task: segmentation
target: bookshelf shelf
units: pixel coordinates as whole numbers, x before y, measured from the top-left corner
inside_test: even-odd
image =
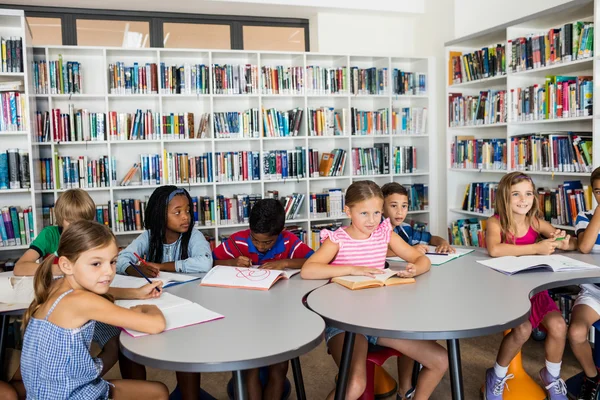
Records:
[[[0,252],[3,251],[10,251],[27,250],[29,247],[29,245],[21,245],[17,246],[0,246]]]
[[[490,213],[484,213],[469,211],[457,208],[451,208],[448,210],[454,213],[462,214],[472,216],[483,218],[488,218],[493,215]]]
[[[310,140],[326,140],[335,139],[333,140],[342,139],[348,139],[352,136],[348,135],[339,135],[337,136],[308,136],[306,137]]]
[[[145,231],[143,230],[134,230],[132,231],[114,231],[114,234],[117,236],[136,235],[136,236],[139,235]]]
[[[106,141],[75,141],[71,142],[52,142],[47,144],[52,144],[56,146],[86,146],[91,145],[89,146],[100,145],[105,145],[105,146],[110,142]]]
[[[555,228],[563,230],[574,231],[575,229],[575,227],[574,226],[566,225],[553,225]]]
[[[14,136],[27,135],[30,133],[27,131],[0,131],[0,137],[5,136]]]
[[[422,176],[428,176],[429,174],[429,172],[411,172],[413,173],[409,173],[395,174],[397,173],[392,174],[392,176],[397,177],[410,177],[415,176],[413,177]]]
[[[26,75],[22,72],[18,73],[14,72],[0,72],[0,77],[23,77]]]
[[[509,76],[519,77],[524,76],[536,76],[557,75],[570,74],[583,71],[593,68],[593,57],[588,57],[590,58],[581,59],[565,63],[560,63],[548,66],[516,72],[508,72]]]
[[[580,177],[584,179],[589,178],[590,174],[590,173],[586,172],[582,173],[583,172],[558,172],[536,171],[522,171],[525,173],[529,175],[548,176],[555,176],[562,177],[560,176],[570,177],[577,176],[575,177]]]
[[[427,134],[392,134],[392,138],[401,139],[414,139],[423,138],[427,138],[430,136]]]
[[[112,188],[110,187],[95,187],[90,188],[81,188],[84,190],[88,192],[97,192],[108,191]],[[61,193],[66,191],[69,189],[57,189],[56,191],[57,193]]]
[[[429,210],[414,210],[412,211],[408,211],[407,214],[410,215],[426,214],[429,213]]]
[[[497,85],[501,85],[506,83],[507,75],[501,75],[493,77],[481,79],[458,84],[453,84],[448,87],[449,92],[466,89],[472,89],[487,88],[491,86]]]
[[[489,124],[475,125],[463,126],[449,127],[448,130],[450,132],[455,132],[460,130],[469,129],[484,129],[491,128],[506,127],[509,125],[505,123],[498,123],[496,124]]]
[[[480,173],[486,173],[505,174],[509,172],[510,171],[505,170],[501,170],[483,169],[462,168],[449,168],[449,171],[459,172]]]
[[[0,195],[6,195],[20,193],[27,193],[31,192],[31,189],[1,189],[0,191]]]
[[[310,221],[313,222],[334,221],[337,220],[349,220],[350,218],[344,215],[345,216],[331,217],[320,217],[312,218],[311,216]]]
[[[509,122],[509,126],[535,125],[538,124],[556,123],[560,123],[560,124],[573,122],[584,121],[592,121],[594,116],[581,116],[583,117],[561,118],[550,119],[544,120],[522,121],[515,121]]]

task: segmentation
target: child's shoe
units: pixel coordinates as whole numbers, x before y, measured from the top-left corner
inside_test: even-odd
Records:
[[[568,400],[567,393],[567,388],[565,382],[559,377],[555,377],[550,374],[545,367],[540,370],[539,376],[542,382],[548,395],[547,400]]]
[[[415,390],[415,388],[412,388],[408,390],[404,396],[404,397],[399,393],[397,391],[396,396],[396,400],[402,400],[406,399],[406,400],[414,398]]]
[[[511,374],[507,375],[503,378],[498,377],[495,373],[494,368],[491,368],[486,371],[486,379],[484,389],[484,400],[503,400],[503,395],[504,389],[506,385],[507,380],[511,379],[515,376]]]
[[[600,383],[593,379],[591,379],[585,376],[584,381],[581,387],[579,397],[578,395],[577,400],[597,400],[599,385],[600,387]]]

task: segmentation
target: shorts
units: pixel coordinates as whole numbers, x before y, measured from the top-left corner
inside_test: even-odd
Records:
[[[543,291],[535,295],[530,299],[531,305],[529,320],[532,326],[532,329],[538,328],[540,324],[546,315],[551,312],[555,311],[560,312],[558,307],[547,291]]]
[[[337,335],[341,333],[345,333],[346,332],[340,329],[328,326],[326,326],[325,333],[325,337],[326,343],[328,343],[330,339]],[[379,337],[375,336],[363,335],[367,340],[369,344],[374,345],[376,345],[378,338]]]
[[[573,307],[580,305],[585,305],[593,309],[596,313],[600,315],[600,297],[596,294],[584,288],[582,288],[575,302]]]

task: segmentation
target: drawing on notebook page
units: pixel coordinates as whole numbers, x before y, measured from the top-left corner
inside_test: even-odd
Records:
[[[237,273],[236,276],[238,278],[244,278],[250,281],[256,282],[261,281],[268,279],[271,274],[270,270],[244,268],[240,269],[241,268],[236,268]]]

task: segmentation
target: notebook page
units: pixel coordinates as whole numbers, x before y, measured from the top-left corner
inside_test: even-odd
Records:
[[[166,327],[165,331],[171,330],[220,319],[225,316],[214,312],[203,307],[198,304],[189,302],[189,304],[183,305],[173,308],[168,309],[163,312],[166,322]],[[133,330],[124,330],[130,335],[134,337],[139,337],[148,335],[148,334]]]
[[[169,309],[189,304],[191,303],[189,300],[176,296],[170,293],[163,292],[160,297],[156,298],[140,300],[119,300],[115,301],[115,304],[125,308],[129,308],[140,305],[154,305],[158,307],[163,312]]]
[[[174,282],[179,283],[188,282],[193,280],[200,279],[196,276],[187,274],[176,273],[161,271],[156,279],[159,279],[163,281],[165,286],[169,284]]]
[[[475,250],[469,249],[463,249],[457,248],[455,253],[441,254],[426,254],[426,258],[427,256],[433,266],[441,265],[448,262],[465,255],[470,253]],[[399,257],[389,257],[385,259],[393,262],[407,262]],[[429,246],[428,253],[435,253],[435,246]]]
[[[214,286],[238,288],[244,288],[268,290],[276,279],[283,273],[282,271],[262,269],[221,266],[215,266],[209,271],[201,281],[201,285],[206,286]]]

